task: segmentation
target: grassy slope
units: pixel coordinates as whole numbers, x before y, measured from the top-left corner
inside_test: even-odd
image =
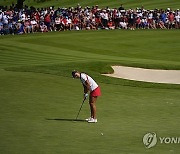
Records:
[[[53,5],[57,7],[60,6],[64,7],[75,6],[79,3],[80,4],[83,6],[92,6],[97,4],[101,7],[107,7],[105,6],[114,7],[118,7],[121,5],[119,4],[124,4],[124,7],[127,8],[132,8],[141,7],[143,4],[147,9],[162,8],[164,9],[168,7],[175,9],[180,8],[180,4],[179,0],[165,0],[167,1],[161,0],[150,0],[152,1],[146,0],[132,0],[118,0],[114,1],[110,0],[95,0],[91,1],[85,0],[51,0],[41,3],[34,2],[34,0],[26,0],[25,3],[26,4],[30,6],[43,7],[51,6]],[[0,5],[4,5],[11,4],[12,2],[16,3],[16,0],[5,0],[7,1],[2,0],[1,2],[0,0]]]
[[[71,32],[54,33],[14,36],[6,36],[0,38],[0,92],[1,103],[0,114],[0,149],[1,153],[18,153],[23,150],[26,153],[99,153],[158,153],[180,153],[179,145],[172,145],[159,144],[154,148],[148,150],[143,147],[142,138],[145,133],[151,131],[158,133],[158,136],[179,136],[179,128],[179,86],[162,84],[150,84],[110,78],[100,76],[98,73],[112,71],[109,67],[110,64],[119,64],[152,68],[180,69],[180,56],[179,56],[180,47],[178,43],[180,39],[179,30],[171,31],[120,31],[93,31]],[[81,102],[82,96],[81,94],[82,88],[78,80],[73,80],[70,76],[70,71],[77,68],[87,72],[95,78],[100,83],[103,95],[98,101],[98,123],[94,125],[87,124],[86,122],[74,122],[62,119],[71,119],[75,118]],[[79,118],[83,119],[88,116],[89,108],[87,104],[85,104]],[[104,133],[103,137],[100,133]]]

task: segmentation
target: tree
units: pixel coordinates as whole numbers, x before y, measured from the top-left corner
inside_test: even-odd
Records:
[[[25,0],[17,0],[17,4],[16,5],[18,9],[22,9],[23,8],[23,4]]]

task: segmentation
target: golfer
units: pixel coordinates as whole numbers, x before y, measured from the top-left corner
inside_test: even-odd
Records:
[[[72,74],[73,78],[79,78],[84,88],[84,98],[85,100],[88,96],[88,92],[90,92],[89,101],[90,108],[91,114],[90,118],[86,119],[89,123],[95,123],[97,122],[96,113],[96,103],[97,97],[101,95],[100,87],[98,85],[90,76],[84,73],[79,72],[77,71],[73,71]]]

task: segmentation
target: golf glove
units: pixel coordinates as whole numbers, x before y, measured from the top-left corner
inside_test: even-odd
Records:
[[[88,95],[88,93],[85,93],[84,96],[85,99],[87,99]]]

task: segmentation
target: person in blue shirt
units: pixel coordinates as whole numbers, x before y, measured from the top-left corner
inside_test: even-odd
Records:
[[[167,16],[165,12],[163,11],[161,15],[160,16],[161,22],[162,20],[165,24],[166,22],[166,20]]]
[[[0,35],[3,35],[4,33],[3,28],[3,24],[0,20]]]

